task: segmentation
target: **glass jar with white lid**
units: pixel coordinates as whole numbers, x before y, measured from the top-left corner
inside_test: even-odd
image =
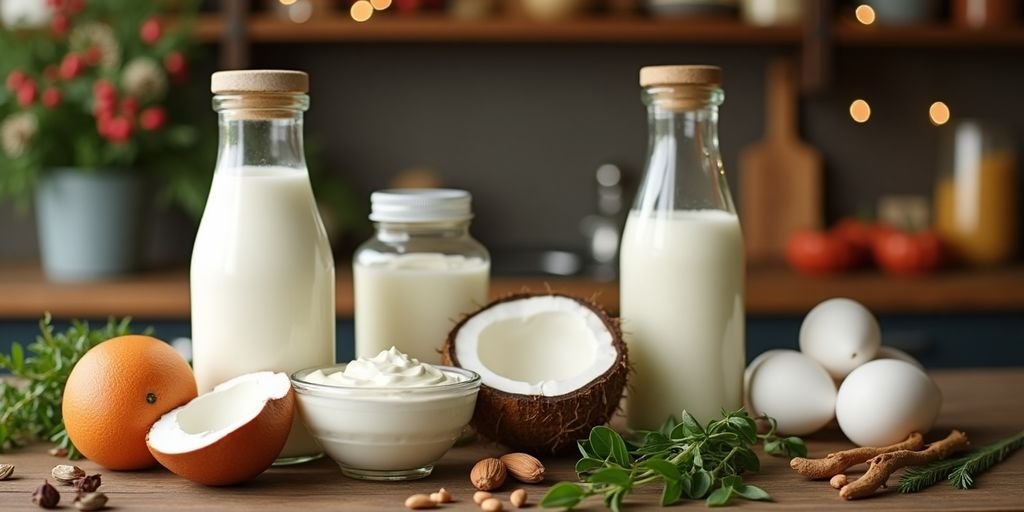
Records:
[[[371,194],[371,220],[375,225],[375,235],[358,248],[353,259],[355,307],[355,357],[371,357],[393,346],[425,363],[440,364],[440,351],[449,332],[457,320],[486,303],[488,296],[490,257],[487,249],[470,235],[469,227],[472,217],[471,196],[467,191],[452,189],[388,189]]]

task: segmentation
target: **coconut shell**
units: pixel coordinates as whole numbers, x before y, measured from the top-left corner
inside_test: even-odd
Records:
[[[443,363],[460,367],[455,348],[458,332],[470,319],[484,311],[507,302],[546,296],[560,296],[576,301],[593,311],[612,335],[612,343],[617,353],[616,359],[606,372],[579,389],[561,396],[523,395],[510,393],[490,387],[485,383],[481,385],[471,424],[481,435],[514,449],[536,454],[558,454],[573,450],[577,440],[587,438],[593,427],[607,423],[618,407],[627,381],[629,370],[627,349],[618,321],[612,318],[599,306],[589,301],[568,295],[547,293],[543,294],[521,293],[508,296],[494,301],[462,319],[449,334],[442,353]]]
[[[233,485],[255,478],[271,466],[278,456],[288,438],[296,405],[295,390],[291,389],[281,398],[268,400],[259,414],[247,423],[212,444],[190,452],[171,454],[161,452],[149,444],[149,449],[158,462],[172,472],[194,482],[211,486]]]

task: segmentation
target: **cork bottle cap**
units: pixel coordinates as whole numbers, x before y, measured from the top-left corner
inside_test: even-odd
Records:
[[[309,88],[308,76],[305,72],[289,70],[235,70],[214,72],[211,78],[211,91],[215,94],[279,93],[307,93]]]
[[[659,66],[648,66],[641,68],[639,75],[639,82],[642,87],[665,85],[702,85],[716,87],[720,87],[722,83],[722,73],[720,67],[707,65],[663,65]]]

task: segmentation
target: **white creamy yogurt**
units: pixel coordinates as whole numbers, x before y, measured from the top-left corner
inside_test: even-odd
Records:
[[[350,387],[379,387],[404,388],[442,385],[463,381],[458,375],[444,372],[432,365],[423,363],[392,346],[371,358],[359,358],[348,363],[343,370],[326,373],[322,370],[316,370],[304,378],[309,383]]]

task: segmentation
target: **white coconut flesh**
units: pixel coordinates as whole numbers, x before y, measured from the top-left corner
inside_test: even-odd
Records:
[[[480,374],[482,383],[492,388],[512,394],[527,395],[560,396],[581,388],[603,375],[615,364],[618,354],[610,331],[598,314],[576,300],[559,296],[539,296],[499,303],[478,313],[466,321],[457,333],[454,342],[455,354],[460,366]]]
[[[165,414],[152,426],[147,436],[147,442],[153,449],[166,454],[188,453],[211,445],[255,419],[264,409],[267,403],[287,396],[291,386],[287,374],[266,371],[243,375],[222,383],[209,392],[199,396],[188,403]]]

